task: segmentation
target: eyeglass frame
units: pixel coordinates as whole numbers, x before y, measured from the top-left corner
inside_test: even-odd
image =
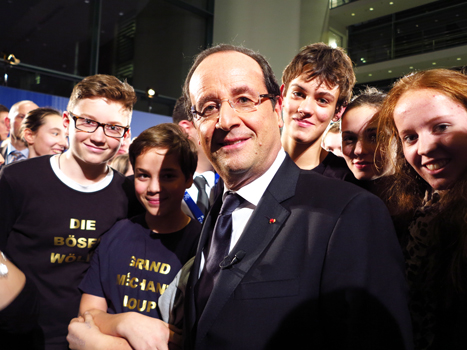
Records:
[[[75,125],[75,129],[79,130],[80,131],[88,133],[92,133],[96,132],[99,127],[102,127],[104,133],[107,137],[118,138],[124,138],[126,133],[130,129],[130,125],[125,127],[121,125],[116,124],[102,123],[96,121],[92,119],[74,115],[74,114],[69,111],[66,112],[71,116],[71,117],[74,121]],[[78,119],[87,119],[92,121],[97,124],[97,125],[94,131],[89,131],[83,130],[78,128],[76,123]],[[106,132],[105,127],[106,125],[110,126],[119,127],[124,129],[123,135],[121,136],[108,135]]]
[[[219,109],[219,114],[220,112],[221,106],[223,102],[227,101],[230,107],[235,111],[239,113],[247,113],[255,111],[257,109],[253,109],[249,111],[239,111],[233,107],[233,102],[229,99],[220,99],[216,101]],[[264,102],[263,99],[266,98],[276,101],[278,95],[272,94],[259,94],[259,98],[258,100],[254,105],[255,108],[260,105]],[[215,116],[204,117],[205,112],[203,113],[199,112],[196,110],[194,105],[192,105],[190,110],[192,115],[192,118],[198,120],[202,120],[208,118]]]

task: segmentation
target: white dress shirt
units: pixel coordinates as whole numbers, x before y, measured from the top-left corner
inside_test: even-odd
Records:
[[[253,212],[257,206],[267,188],[283,162],[286,156],[286,154],[283,148],[281,148],[277,155],[275,160],[268,170],[261,176],[237,191],[230,191],[236,193],[245,200],[240,206],[233,211],[232,216],[232,233],[229,251],[229,253],[236,244],[241,236]],[[204,255],[202,253],[200,265],[200,275],[204,267]],[[223,199],[225,198],[226,194],[229,190],[224,186]]]

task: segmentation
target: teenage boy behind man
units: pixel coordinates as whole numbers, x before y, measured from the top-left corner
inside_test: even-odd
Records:
[[[338,121],[351,97],[353,87],[356,81],[351,60],[341,48],[333,48],[323,43],[317,43],[303,47],[284,70],[282,78],[281,95],[283,99],[282,113],[284,121],[281,138],[284,149],[301,169],[311,169],[326,176],[352,181],[353,177],[344,160],[325,150],[321,147],[323,135],[331,120]]]
[[[91,255],[96,248],[102,234],[117,221],[130,215],[129,209],[140,208],[135,199],[132,183],[122,175],[108,167],[107,163],[116,153],[128,133],[133,106],[136,101],[134,88],[112,76],[96,75],[84,79],[74,87],[66,110],[63,114],[63,122],[69,137],[70,150],[59,155],[39,157],[30,159],[3,167],[0,177],[0,248],[35,284],[39,290],[40,308],[39,323],[45,335],[46,349],[67,349],[66,337],[69,320],[76,316],[81,295],[77,287],[88,268]]]
[[[152,318],[161,318],[157,305],[158,298],[165,290],[185,263],[195,255],[201,226],[197,219],[192,219],[182,211],[180,204],[185,192],[193,183],[193,175],[197,166],[197,150],[186,134],[178,125],[166,123],[149,128],[139,135],[132,143],[129,150],[130,161],[135,171],[135,190],[139,201],[147,211],[131,219],[121,220],[108,231],[103,238],[93,257],[90,268],[79,287],[83,291],[79,314],[83,316],[86,311],[91,311],[95,322],[101,331],[114,337],[101,334],[94,328],[92,332],[87,325],[71,322],[69,339],[71,348],[76,349],[80,340],[93,344],[96,349],[108,348],[117,349],[127,340],[115,336],[119,335],[127,339],[134,348],[139,348],[141,325],[150,328]],[[122,322],[115,330],[111,327],[118,322]]]

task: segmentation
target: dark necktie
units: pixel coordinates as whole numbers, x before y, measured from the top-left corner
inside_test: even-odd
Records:
[[[16,161],[21,160],[26,158],[22,152],[15,150],[11,152],[10,153],[11,158],[12,156],[10,164],[11,163],[16,162]]]
[[[197,205],[205,216],[209,208],[209,200],[208,196],[206,192],[206,188],[207,182],[204,176],[198,176],[194,178],[194,183],[196,187],[198,190]]]
[[[196,288],[196,299],[198,314],[199,318],[205,306],[219,273],[220,269],[219,265],[228,254],[232,231],[232,212],[245,200],[235,193],[228,192],[228,193],[223,203],[216,221],[213,232],[210,238],[209,250],[205,248],[203,252],[205,259],[205,264]]]

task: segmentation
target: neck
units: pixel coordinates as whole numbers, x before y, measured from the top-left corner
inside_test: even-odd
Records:
[[[21,151],[27,148],[25,144],[21,139],[17,138],[13,135],[12,136],[10,140],[10,141],[12,145],[16,150]]]
[[[201,157],[198,151],[198,161],[196,171],[199,174],[201,174],[207,171],[214,171],[214,169],[212,165],[207,158],[208,157],[202,156]]]
[[[105,178],[108,172],[108,167],[106,163],[100,164],[92,164],[86,163],[77,158],[73,155],[71,151],[67,151],[67,152],[60,154],[58,158],[58,163],[59,167],[64,174],[69,178],[78,183],[82,185],[90,185],[96,183]]]
[[[34,147],[32,146],[28,146],[29,152],[28,158],[33,158],[38,156],[35,151]]]
[[[310,144],[299,143],[289,137],[283,137],[282,142],[284,149],[300,169],[310,170],[318,166],[327,156],[328,152],[324,150],[321,146],[321,138]]]
[[[171,211],[169,215],[159,216],[152,215],[148,212],[146,212],[145,217],[146,222],[148,226],[153,232],[163,234],[176,232],[184,228],[190,222],[191,218],[184,213],[181,210]]]

